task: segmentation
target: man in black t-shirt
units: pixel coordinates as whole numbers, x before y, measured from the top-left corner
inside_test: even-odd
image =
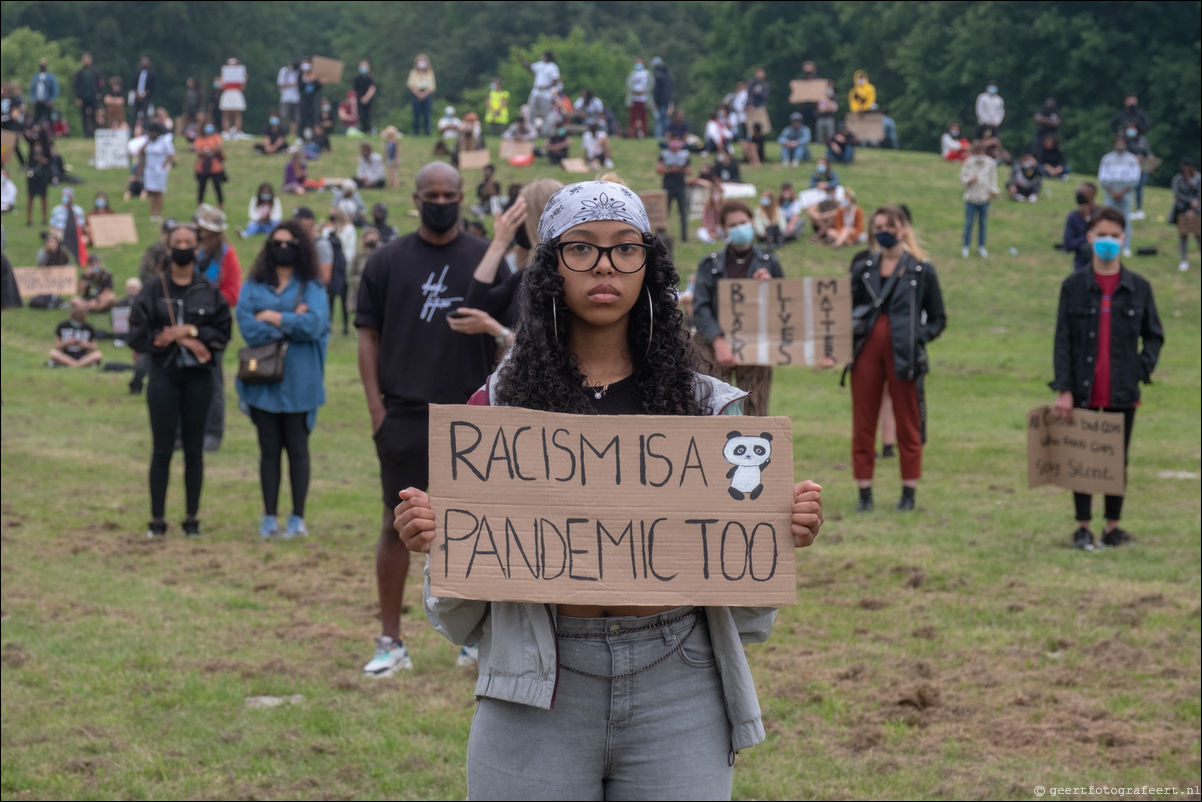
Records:
[[[97,348],[95,331],[91,325],[87,323],[87,312],[81,308],[72,308],[69,319],[58,324],[55,331],[55,345],[49,352],[49,366],[84,367],[98,364],[102,359],[102,354]]]
[[[490,336],[457,334],[449,328],[446,316],[464,301],[474,271],[489,243],[462,232],[457,222],[463,197],[461,174],[446,162],[432,162],[418,172],[413,198],[421,219],[419,230],[382,246],[367,260],[357,297],[355,323],[359,333],[359,365],[380,464],[383,499],[383,524],[375,558],[383,630],[373,658],[363,669],[368,676],[381,677],[413,667],[401,639],[400,618],[410,555],[393,527],[393,511],[402,490],[411,486],[425,491],[428,481],[428,406],[432,403],[464,403],[483,383],[493,366],[496,345]],[[460,662],[475,662],[465,649]]]

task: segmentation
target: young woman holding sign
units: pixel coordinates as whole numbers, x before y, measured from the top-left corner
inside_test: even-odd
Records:
[[[479,642],[478,706],[468,747],[468,795],[470,799],[578,799],[726,798],[730,796],[735,752],[765,740],[754,685],[741,643],[763,641],[770,633],[776,609],[739,607],[663,607],[530,604],[431,598],[427,565],[426,606],[433,626],[457,644]],[[676,303],[677,274],[663,239],[653,236],[639,196],[618,184],[590,181],[566,187],[553,195],[539,221],[540,242],[522,288],[523,309],[511,357],[469,403],[507,405],[565,413],[693,415],[736,414],[746,393],[698,373]],[[434,536],[434,517],[428,495],[412,488],[402,491],[394,522],[403,542],[413,551],[428,552]],[[796,547],[810,546],[822,523],[821,487],[807,480],[794,486],[792,532]]]

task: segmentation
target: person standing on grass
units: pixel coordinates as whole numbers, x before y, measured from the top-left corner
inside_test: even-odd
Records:
[[[978,226],[978,254],[983,258],[987,258],[986,239],[988,211],[991,200],[998,194],[997,173],[996,163],[986,155],[983,141],[975,140],[971,147],[971,155],[965,160],[960,172],[960,182],[963,187],[963,196],[965,204],[965,219],[962,243],[962,258],[968,258],[974,218]]]
[[[236,310],[238,327],[249,347],[282,341],[286,344],[283,381],[248,386],[239,379],[235,387],[256,428],[260,452],[259,470],[264,512],[258,535],[268,538],[281,534],[277,518],[282,450],[288,450],[292,511],[282,536],[290,538],[309,534],[303,515],[310,478],[309,438],[316,421],[317,409],[325,403],[324,365],[330,330],[330,312],[324,289],[316,282],[316,258],[311,239],[295,219],[275,226],[255,261],[240,294]]]
[[[1179,251],[1180,255],[1179,270],[1183,272],[1189,270],[1188,253],[1188,242],[1191,232],[1196,242],[1202,243],[1199,233],[1200,198],[1202,198],[1202,182],[1196,162],[1191,158],[1181,160],[1179,173],[1172,179],[1171,186],[1174,202],[1168,218],[1168,223],[1177,225],[1179,234]]]
[[[467,748],[468,799],[729,799],[735,753],[765,740],[764,725],[742,642],[762,641],[769,636],[777,612],[772,607],[725,607],[544,604],[444,599],[431,596],[427,561],[424,600],[433,627],[457,644],[480,640],[477,707]],[[612,182],[590,181],[568,186],[553,195],[539,223],[540,244],[522,288],[522,317],[510,358],[468,402],[472,404],[603,415],[653,414],[697,416],[735,414],[745,393],[697,373],[677,303],[678,277],[664,238],[653,236],[639,196]],[[435,532],[430,497],[416,488],[406,488],[395,510],[394,524],[401,543],[417,553],[429,553]],[[811,481],[794,484],[790,538],[795,548],[811,545],[822,524],[821,487]]]
[[[887,385],[896,418],[902,493],[896,509],[907,512],[915,509],[915,492],[921,473],[926,417],[922,377],[930,370],[925,346],[941,334],[947,322],[939,284],[933,265],[925,260],[904,210],[892,205],[879,208],[870,218],[875,248],[855,258],[851,268],[853,310],[857,310],[853,324],[853,360],[850,367],[853,420],[852,439],[853,474],[859,489],[858,513],[873,511],[872,485],[875,459],[875,439],[883,392]]]
[[[1053,353],[1054,379],[1048,386],[1057,393],[1055,411],[1070,422],[1075,408],[1124,414],[1124,463],[1125,473],[1136,408],[1140,405],[1140,382],[1149,383],[1165,339],[1150,285],[1143,277],[1127,269],[1120,260],[1127,222],[1119,211],[1109,207],[1098,210],[1091,220],[1087,236],[1093,250],[1091,271],[1074,271],[1061,285]],[[1104,546],[1121,546],[1135,539],[1119,525],[1125,495],[1105,495],[1104,515],[1106,520],[1101,540]],[[1089,551],[1095,550],[1096,540],[1090,528],[1092,495],[1073,493],[1077,526],[1072,537],[1073,548]]]
[[[203,483],[205,424],[213,393],[213,366],[218,364],[231,333],[230,307],[215,285],[196,269],[197,232],[194,227],[179,225],[169,233],[169,267],[144,287],[131,308],[128,342],[132,351],[149,356],[151,363],[147,400],[153,444],[149,473],[152,518],[146,535],[151,538],[166,535],[165,507],[170,468],[177,435],[181,435],[184,454],[186,517],[182,525],[185,535],[196,536],[202,534],[197,516]]]
[[[1100,161],[1097,178],[1105,194],[1103,199],[1106,206],[1114,209],[1127,221],[1123,239],[1123,256],[1130,257],[1132,236],[1131,223],[1131,204],[1132,194],[1139,186],[1142,176],[1139,160],[1128,148],[1128,140],[1124,133],[1120,133],[1114,140],[1113,150],[1104,155]]]
[[[496,346],[491,336],[458,334],[448,325],[448,313],[460,306],[468,292],[473,273],[488,248],[487,243],[461,231],[458,212],[463,199],[462,177],[455,168],[444,162],[431,162],[418,171],[413,201],[421,216],[419,229],[378,248],[369,259],[360,282],[354,323],[359,332],[358,363],[380,466],[383,506],[382,528],[375,555],[382,628],[373,657],[363,669],[368,677],[384,677],[413,665],[403,642],[400,619],[410,555],[394,529],[392,511],[400,491],[408,487],[425,488],[428,482],[428,416],[430,403],[464,403],[492,369]],[[461,663],[470,664],[475,659],[465,648],[460,655]]]

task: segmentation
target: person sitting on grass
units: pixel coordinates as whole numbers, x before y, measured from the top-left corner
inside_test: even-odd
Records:
[[[86,313],[95,313],[107,311],[116,305],[118,299],[114,294],[112,273],[103,266],[99,255],[91,254],[78,282],[78,296],[71,300],[71,307],[81,309]]]
[[[91,366],[100,363],[103,357],[97,347],[95,330],[87,321],[87,309],[73,305],[68,319],[58,324],[55,330],[55,345],[49,352],[48,366],[57,366],[74,368]]]
[[[281,123],[281,119],[276,111],[272,111],[268,119],[268,124],[264,130],[262,142],[254,144],[253,149],[258,154],[265,155],[284,154],[287,150],[287,129]]]
[[[1020,202],[1036,202],[1042,187],[1042,176],[1038,163],[1033,155],[1026,153],[1012,165],[1010,178],[1006,185],[1011,199]]]
[[[240,232],[243,237],[270,233],[283,218],[283,211],[281,202],[270,182],[263,182],[259,186],[255,195],[250,200],[248,207],[248,225]]]
[[[1065,180],[1069,177],[1070,171],[1060,147],[1058,138],[1054,135],[1048,135],[1043,138],[1037,158],[1042,175],[1055,179]]]
[[[357,165],[354,181],[359,188],[381,189],[385,187],[387,182],[387,172],[383,157],[380,153],[374,152],[371,143],[365,141],[360,144],[360,155]]]

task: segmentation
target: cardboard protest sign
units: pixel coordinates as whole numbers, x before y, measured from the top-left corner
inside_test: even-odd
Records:
[[[640,192],[639,196],[643,203],[649,219],[651,230],[655,232],[666,231],[668,226],[667,207],[667,192],[663,190]]]
[[[16,132],[8,129],[0,129],[0,162],[5,164],[9,161],[18,138]]]
[[[845,116],[845,124],[847,129],[859,140],[863,142],[878,142],[884,140],[883,115],[879,112],[864,112],[862,113],[850,113]]]
[[[1027,412],[1028,452],[1028,488],[1051,484],[1079,492],[1093,494],[1123,495],[1125,491],[1124,446],[1124,419],[1122,413],[1103,413],[1080,409],[1072,409],[1072,422],[1064,421],[1051,406],[1041,406]]]
[[[133,214],[124,213],[120,214],[115,213],[107,215],[93,215],[89,217],[88,221],[92,236],[92,246],[99,248],[109,247],[121,244],[137,244],[138,238]]]
[[[815,103],[823,99],[826,95],[826,91],[831,83],[826,79],[808,79],[804,80],[790,80],[790,90],[789,103],[796,104],[810,102]]]
[[[772,366],[838,364],[850,363],[852,354],[851,291],[850,278],[826,279],[813,278],[760,280],[749,279],[719,279],[717,294],[718,321],[739,364]]]
[[[506,601],[641,605],[792,605],[795,599],[795,561],[791,522],[793,471],[791,420],[787,417],[757,418],[567,415],[514,408],[434,405],[430,407],[430,498],[435,517],[435,536],[430,549],[430,587],[434,596]]]
[[[1202,216],[1196,213],[1190,212],[1186,213],[1179,213],[1177,217],[1177,227],[1179,236],[1193,236],[1197,237],[1202,235]]]
[[[130,329],[129,324],[131,309],[130,305],[121,307],[113,307],[110,311],[111,325],[113,334],[118,337],[128,335]]]
[[[570,173],[586,173],[590,171],[585,160],[581,158],[565,158],[560,162],[564,170]]]
[[[746,110],[746,128],[748,132],[754,132],[754,124],[759,123],[762,127],[762,133],[766,135],[772,133],[772,128],[766,107],[748,107]]]
[[[689,200],[689,209],[688,218],[691,220],[698,220],[703,219],[705,207],[710,201],[711,191],[708,187],[698,186],[686,187]]]
[[[71,265],[51,267],[28,267],[12,268],[21,298],[26,299],[42,295],[75,295],[78,288],[77,269]]]
[[[506,161],[512,158],[517,157],[532,156],[534,152],[534,143],[525,141],[502,139],[500,145],[499,158]]]
[[[344,61],[320,56],[313,56],[310,62],[314,77],[323,84],[337,84],[342,82],[344,67]]]
[[[128,129],[96,129],[94,137],[94,161],[93,166],[99,169],[129,168],[129,155],[127,151],[130,135]]]
[[[460,170],[476,169],[481,169],[491,163],[490,152],[486,149],[475,149],[471,150],[461,150],[458,155],[459,167]]]
[[[244,86],[247,81],[247,70],[245,65],[240,64],[228,65],[222,65],[220,72],[221,82],[224,84],[234,84]]]

